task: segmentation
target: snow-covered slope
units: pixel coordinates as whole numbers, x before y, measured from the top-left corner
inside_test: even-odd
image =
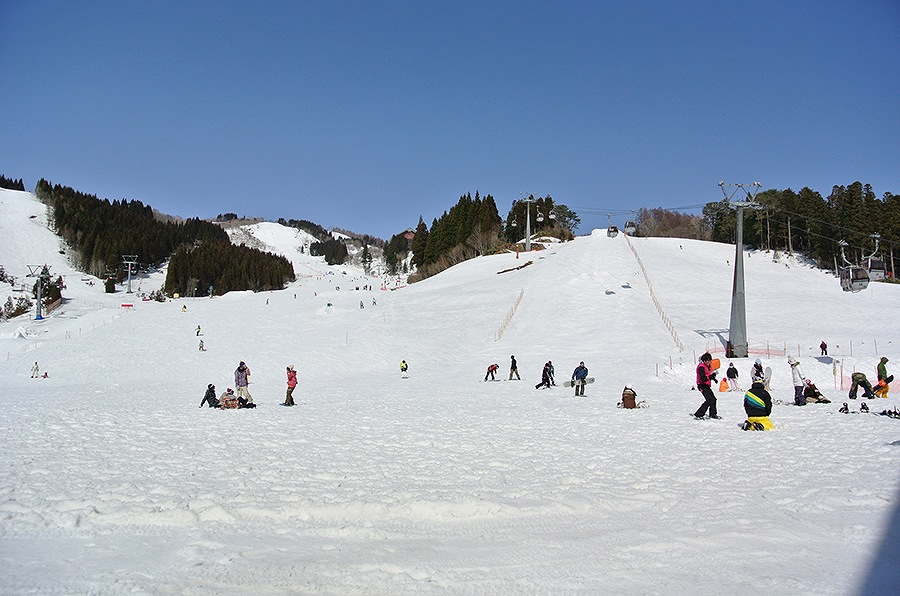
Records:
[[[734,361],[745,378],[755,356],[773,368],[773,397],[788,402],[792,393],[785,352],[799,356],[805,372],[835,403],[774,408],[772,433],[747,433],[737,427],[744,418],[740,393],[719,393],[720,420],[695,421],[689,415],[702,401],[692,388],[695,360],[704,349],[722,350],[718,337],[728,327],[733,246],[671,239],[611,239],[599,233],[532,253],[480,257],[395,292],[349,268],[330,268],[298,251],[303,236],[275,224],[257,224],[252,237],[291,259],[301,277],[284,291],[157,303],[104,294],[70,269],[55,237],[43,227],[44,208],[26,193],[0,192],[0,264],[13,273],[44,260],[71,281],[66,304],[39,323],[26,317],[0,324],[2,395],[0,465],[0,582],[6,593],[405,593],[827,594],[888,593],[898,585],[900,421],[873,415],[839,415],[847,390],[836,388],[854,367],[871,375],[880,355],[900,363],[899,287],[879,283],[856,295],[844,294],[833,277],[792,260],[754,252],[745,261],[751,358]],[[222,411],[196,408],[209,382],[224,390],[239,360],[249,363],[256,410]],[[597,379],[581,400],[562,387],[534,390],[545,361],[553,360],[559,385],[582,359]],[[514,353],[524,380],[482,383],[486,365],[498,361],[504,380]],[[299,370],[298,408],[281,408],[288,363]],[[628,411],[615,408],[624,383],[632,385],[650,408]],[[888,399],[867,401],[875,411],[900,405],[898,386]],[[399,360],[410,363],[410,379],[399,378]],[[832,356],[820,357],[816,346],[825,338]],[[48,378],[29,378],[35,360]]]

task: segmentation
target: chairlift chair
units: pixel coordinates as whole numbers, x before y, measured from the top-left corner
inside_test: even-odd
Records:
[[[867,271],[870,280],[875,281],[882,280],[886,275],[886,269],[885,262],[882,258],[875,256],[870,256],[865,259],[862,265]]]
[[[840,268],[840,283],[843,290],[855,293],[865,289],[868,285],[870,279],[868,273],[864,267],[848,266]]]

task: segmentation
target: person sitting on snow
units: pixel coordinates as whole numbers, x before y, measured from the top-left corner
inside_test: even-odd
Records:
[[[636,401],[636,393],[633,389],[626,385],[623,390],[622,395],[622,400],[619,405],[619,407],[627,409],[634,409],[638,408]]]
[[[766,390],[762,382],[757,381],[753,383],[750,389],[745,393],[744,402],[744,408],[748,418],[742,426],[743,430],[770,430],[774,427],[769,418],[772,407],[772,402],[770,394]]]
[[[239,404],[237,398],[234,393],[233,389],[229,388],[219,398],[220,407],[223,409],[235,409],[239,408]]]
[[[808,403],[831,403],[817,388],[810,379],[805,379],[804,396]]]
[[[204,404],[208,403],[210,408],[216,408],[220,407],[219,401],[216,397],[215,392],[215,387],[213,384],[209,384],[206,392],[202,401],[201,400],[200,408],[204,407]]]

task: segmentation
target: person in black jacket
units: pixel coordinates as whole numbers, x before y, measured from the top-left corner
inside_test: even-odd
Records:
[[[201,400],[200,408],[204,407],[204,404],[208,403],[210,408],[219,408],[219,402],[216,396],[216,390],[214,384],[209,384],[206,392],[202,401]]]
[[[693,416],[698,419],[703,419],[708,410],[710,418],[715,419],[721,418],[717,413],[716,398],[711,388],[711,384],[716,380],[716,373],[712,371],[711,366],[712,357],[710,353],[706,352],[700,358],[696,371],[696,386],[704,398],[704,402]]]
[[[551,385],[550,369],[551,365],[549,361],[544,366],[542,372],[541,378],[541,382],[534,387],[537,389],[543,387],[549,388]]]
[[[744,430],[771,430],[773,426],[769,418],[772,407],[772,402],[770,394],[766,390],[762,382],[754,382],[750,389],[745,393],[744,404],[744,408],[748,418],[743,426]]]
[[[517,378],[515,379],[520,380],[521,378],[518,371],[517,362],[514,355],[511,355],[511,362],[510,367],[509,380],[513,380],[513,374]]]

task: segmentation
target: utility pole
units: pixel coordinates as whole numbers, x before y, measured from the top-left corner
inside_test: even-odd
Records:
[[[49,282],[50,278],[49,267],[45,264],[43,265],[28,265],[29,273],[26,277],[33,277],[37,278],[37,303],[35,320],[42,320],[42,285]]]
[[[720,180],[719,185],[724,195],[728,206],[737,210],[736,229],[736,247],[729,338],[726,348],[726,356],[730,358],[743,358],[748,356],[748,347],[746,321],[745,291],[743,261],[743,208],[760,208],[754,199],[761,185],[760,181],[751,183],[752,193],[745,188],[743,184],[726,184]],[[731,200],[738,191],[743,191],[747,200],[743,201],[732,202]],[[735,188],[729,197],[726,186]]]
[[[132,266],[137,263],[137,255],[122,255],[123,262],[127,267],[128,276],[127,280],[127,293],[132,293],[131,283],[132,271]]]

